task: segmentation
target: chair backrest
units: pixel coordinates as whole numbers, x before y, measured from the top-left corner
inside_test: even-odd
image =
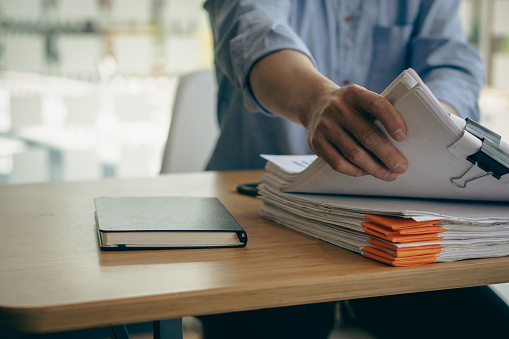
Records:
[[[215,145],[219,132],[216,110],[216,100],[217,86],[213,70],[202,70],[185,75],[181,77],[178,86],[165,149],[160,173],[189,172],[204,170]]]

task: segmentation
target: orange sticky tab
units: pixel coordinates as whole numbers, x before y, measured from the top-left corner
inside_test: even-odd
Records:
[[[426,234],[420,235],[395,235],[393,234],[387,235],[365,227],[364,229],[364,233],[375,236],[379,238],[390,242],[397,243],[409,243],[416,242],[437,241],[443,239],[442,237],[438,237],[437,233]]]
[[[406,251],[401,252],[397,252],[397,258],[403,258],[410,257],[427,255],[431,255],[436,256],[436,255],[441,253],[441,249],[428,249],[414,248],[414,249]]]
[[[395,256],[381,250],[368,246],[364,247],[364,249],[366,253],[367,252],[377,256],[396,261],[399,261],[403,260],[405,261],[410,260],[414,260],[433,259],[437,256],[433,253],[426,253],[414,255],[411,255],[403,257]]]
[[[372,215],[366,214],[368,215],[363,216],[368,220],[373,222],[377,224],[388,228],[392,230],[398,230],[404,228],[412,227],[416,226],[433,225],[440,223],[440,220],[425,221],[419,222],[414,220],[410,218],[405,218],[393,217],[377,215]]]
[[[362,254],[364,257],[372,259],[389,265],[395,266],[393,260],[384,258],[379,256],[374,255],[368,252],[366,252]]]
[[[397,256],[395,255],[373,247],[369,246],[364,246],[364,251],[387,259],[394,260]]]
[[[436,262],[436,257],[427,257],[429,256],[411,258],[399,259],[391,260],[368,252],[364,252],[363,256],[383,263],[394,266],[410,266],[427,264]]]
[[[370,222],[361,222],[361,224],[363,227],[368,228],[375,231],[383,234],[387,236],[391,235],[395,235],[399,234],[399,233],[389,230],[374,223]]]
[[[420,226],[418,227],[414,227],[402,229],[398,230],[397,232],[402,235],[407,234],[416,234],[435,233],[439,233],[444,232],[447,230],[441,226]]]
[[[440,253],[441,249],[434,248],[430,249],[417,247],[411,247],[411,250],[401,251],[392,251],[383,248],[370,246],[365,246],[364,249],[367,253],[368,252],[382,256],[388,255],[392,258],[406,258],[418,256],[429,255],[435,255]],[[384,255],[379,254],[384,252]]]
[[[395,231],[386,228],[374,223],[370,222],[361,222],[361,226],[369,228],[386,235],[406,235],[434,233],[439,233],[447,231],[446,229],[440,226],[424,226],[412,227]]]
[[[385,248],[391,251],[399,252],[410,251],[415,249],[419,249],[440,250],[443,246],[438,244],[428,245],[415,246],[403,247],[398,247],[387,243],[375,238],[371,238],[367,241],[374,246]]]

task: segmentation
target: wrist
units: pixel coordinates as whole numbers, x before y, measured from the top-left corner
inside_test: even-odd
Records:
[[[339,87],[319,72],[307,56],[294,50],[281,50],[267,56],[258,61],[253,67],[249,75],[250,86],[254,96],[263,107],[272,113],[291,121],[307,127],[314,113],[318,112],[327,100]]]
[[[297,113],[297,117],[300,124],[306,128],[308,128],[314,115],[321,113],[330,102],[340,87],[327,78],[323,77],[323,79],[319,79],[316,83],[309,86],[304,95],[300,96],[296,107],[298,108]]]

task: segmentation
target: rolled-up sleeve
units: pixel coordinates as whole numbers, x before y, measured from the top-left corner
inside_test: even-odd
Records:
[[[439,100],[449,104],[464,118],[468,117],[478,121],[480,117],[479,109],[477,104],[479,93],[484,83],[482,62],[478,52],[466,41],[458,11],[459,1],[428,1],[424,0],[422,5],[418,24],[411,43],[411,50],[410,67],[414,68],[421,76],[425,82]]]
[[[214,53],[216,66],[242,94],[245,106],[251,111],[265,111],[257,102],[251,92],[248,81],[249,73],[256,62],[262,58],[279,50],[288,49],[296,50],[305,54],[316,64],[310,52],[302,40],[298,37],[289,24],[291,1],[263,0],[238,1],[216,0],[208,0],[203,7],[208,11],[214,38]]]

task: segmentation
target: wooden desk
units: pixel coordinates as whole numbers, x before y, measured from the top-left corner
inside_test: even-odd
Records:
[[[259,217],[260,201],[251,197],[238,195],[235,191],[236,183],[255,182],[262,176],[261,170],[217,173],[176,174],[150,179],[113,179],[97,181],[0,186],[0,323],[13,329],[26,332],[48,332],[225,312],[423,291],[509,282],[509,258],[475,260],[402,268],[390,267],[334,246],[287,229]],[[238,249],[207,249],[104,252],[99,251],[95,225],[93,198],[99,196],[155,196],[160,195],[217,196],[247,231],[249,239],[247,247]]]

